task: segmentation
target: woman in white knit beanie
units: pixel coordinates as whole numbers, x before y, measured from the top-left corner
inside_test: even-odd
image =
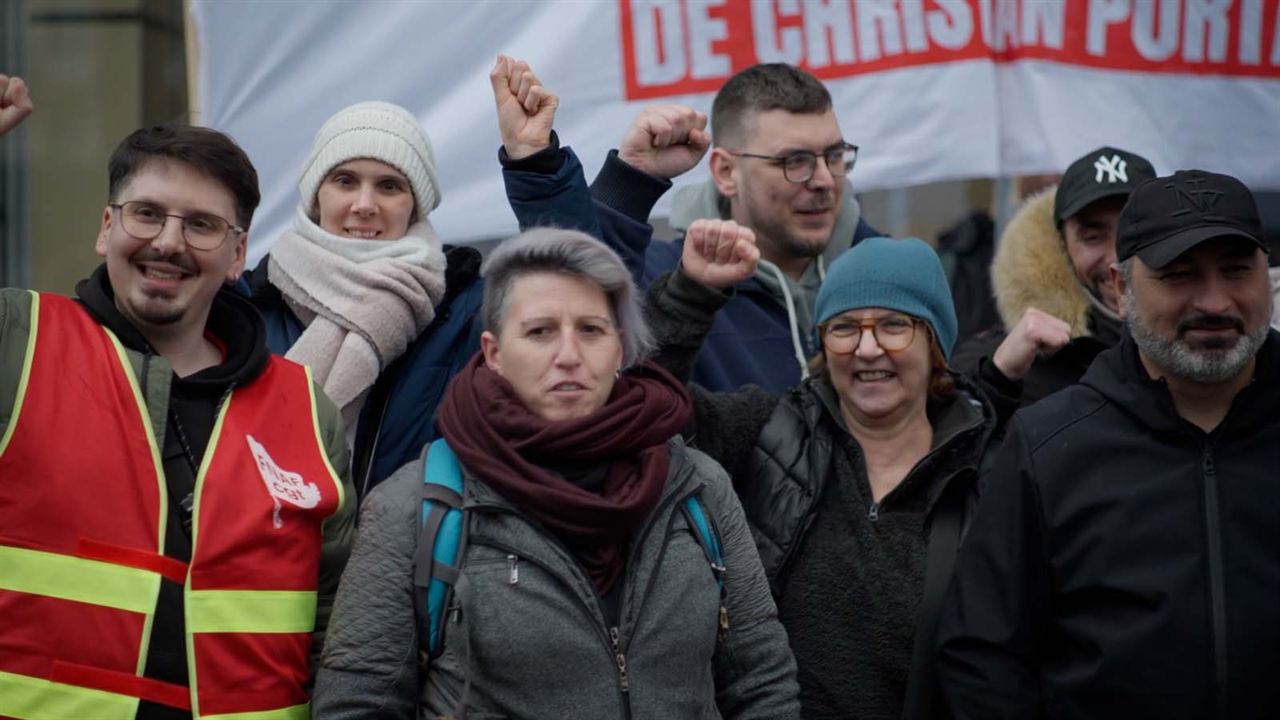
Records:
[[[302,171],[293,228],[283,234],[248,280],[255,303],[266,319],[269,349],[310,367],[317,382],[341,410],[353,452],[353,478],[362,493],[415,454],[434,435],[431,422],[437,399],[452,372],[478,347],[469,326],[479,300],[478,253],[466,247],[445,250],[427,218],[441,198],[431,142],[415,116],[397,104],[361,101],[337,112],[320,127]],[[436,322],[437,315],[450,316],[451,322]],[[451,302],[455,312],[441,312]]]

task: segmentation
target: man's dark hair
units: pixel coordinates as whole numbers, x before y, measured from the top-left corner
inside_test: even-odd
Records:
[[[832,107],[832,100],[829,92],[817,78],[802,69],[782,62],[753,65],[732,76],[721,88],[714,99],[711,116],[712,140],[718,146],[741,142],[745,122],[750,114],[778,109],[797,114],[813,114],[825,112]]]
[[[136,130],[121,141],[111,155],[108,166],[109,178],[109,197],[113,203],[134,173],[153,160],[166,159],[184,163],[218,181],[233,195],[236,207],[236,223],[247,230],[260,200],[260,194],[256,170],[240,146],[227,135],[209,128],[182,124],[161,124]]]

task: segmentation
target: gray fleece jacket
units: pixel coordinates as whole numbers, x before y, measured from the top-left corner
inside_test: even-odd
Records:
[[[723,470],[704,455],[673,438],[670,475],[659,505],[634,537],[622,581],[618,627],[608,627],[592,582],[563,545],[482,482],[464,473],[468,544],[454,599],[457,610],[448,616],[443,653],[424,671],[419,666],[411,561],[418,540],[422,459],[404,467],[372,492],[362,508],[360,532],[338,596],[312,702],[316,720],[355,718],[434,718],[456,714],[465,695],[468,718],[699,719],[726,718],[799,718],[796,668],[741,508]],[[723,548],[729,630],[725,640],[717,640],[719,591],[704,552],[678,504],[695,491],[715,523]]]

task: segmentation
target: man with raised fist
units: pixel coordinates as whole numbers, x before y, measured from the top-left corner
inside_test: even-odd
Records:
[[[1272,309],[1262,228],[1253,195],[1237,178],[1193,169],[1149,180],[1134,189],[1118,218],[1118,238],[1109,279],[1128,329],[1117,345],[1100,353],[1079,382],[1017,413],[985,483],[985,493],[960,555],[940,624],[939,677],[956,718],[1143,718],[1182,719],[1275,717],[1280,695],[1280,501],[1280,335],[1268,328]]]
[[[815,77],[789,64],[754,65],[731,78],[715,97],[709,135],[706,115],[679,104],[646,108],[633,122],[592,186],[594,209],[572,173],[577,162],[566,149],[559,149],[548,127],[540,148],[548,164],[543,173],[515,174],[509,162],[505,167],[509,201],[524,226],[548,223],[594,231],[619,252],[644,286],[678,265],[684,238],[671,243],[653,242],[648,216],[653,204],[671,185],[670,180],[694,167],[710,149],[711,181],[676,198],[678,226],[700,217],[730,219],[755,232],[762,259],[756,272],[737,286],[737,293],[720,315],[698,359],[692,379],[710,389],[729,390],[753,383],[778,392],[801,381],[807,361],[817,352],[813,318],[814,299],[827,263],[857,240],[878,234],[863,221],[845,178],[854,166],[858,148],[847,142],[840,129],[828,91]],[[504,128],[504,145],[508,154],[521,143]],[[551,115],[555,109],[542,104],[528,113]]]
[[[1004,325],[984,331],[958,344],[952,366],[969,376],[982,376],[985,383],[1027,405],[1079,381],[1095,357],[1120,341],[1119,296],[1108,272],[1116,256],[1116,236],[1120,212],[1133,189],[1156,175],[1150,162],[1140,155],[1121,149],[1104,146],[1082,156],[1069,165],[1060,182],[1027,199],[1008,223],[999,240],[991,267],[992,289]]]

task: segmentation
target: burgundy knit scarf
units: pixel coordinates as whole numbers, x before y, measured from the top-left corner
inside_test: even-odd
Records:
[[[658,503],[665,485],[671,457],[666,442],[686,427],[692,404],[683,386],[666,372],[649,362],[629,369],[617,380],[607,403],[593,414],[575,420],[549,421],[537,416],[519,400],[509,382],[485,366],[480,353],[453,379],[440,408],[439,427],[464,467],[568,545],[601,593],[609,590],[624,566],[629,539]],[[570,464],[597,464],[609,467],[600,494],[579,487],[543,467]]]

